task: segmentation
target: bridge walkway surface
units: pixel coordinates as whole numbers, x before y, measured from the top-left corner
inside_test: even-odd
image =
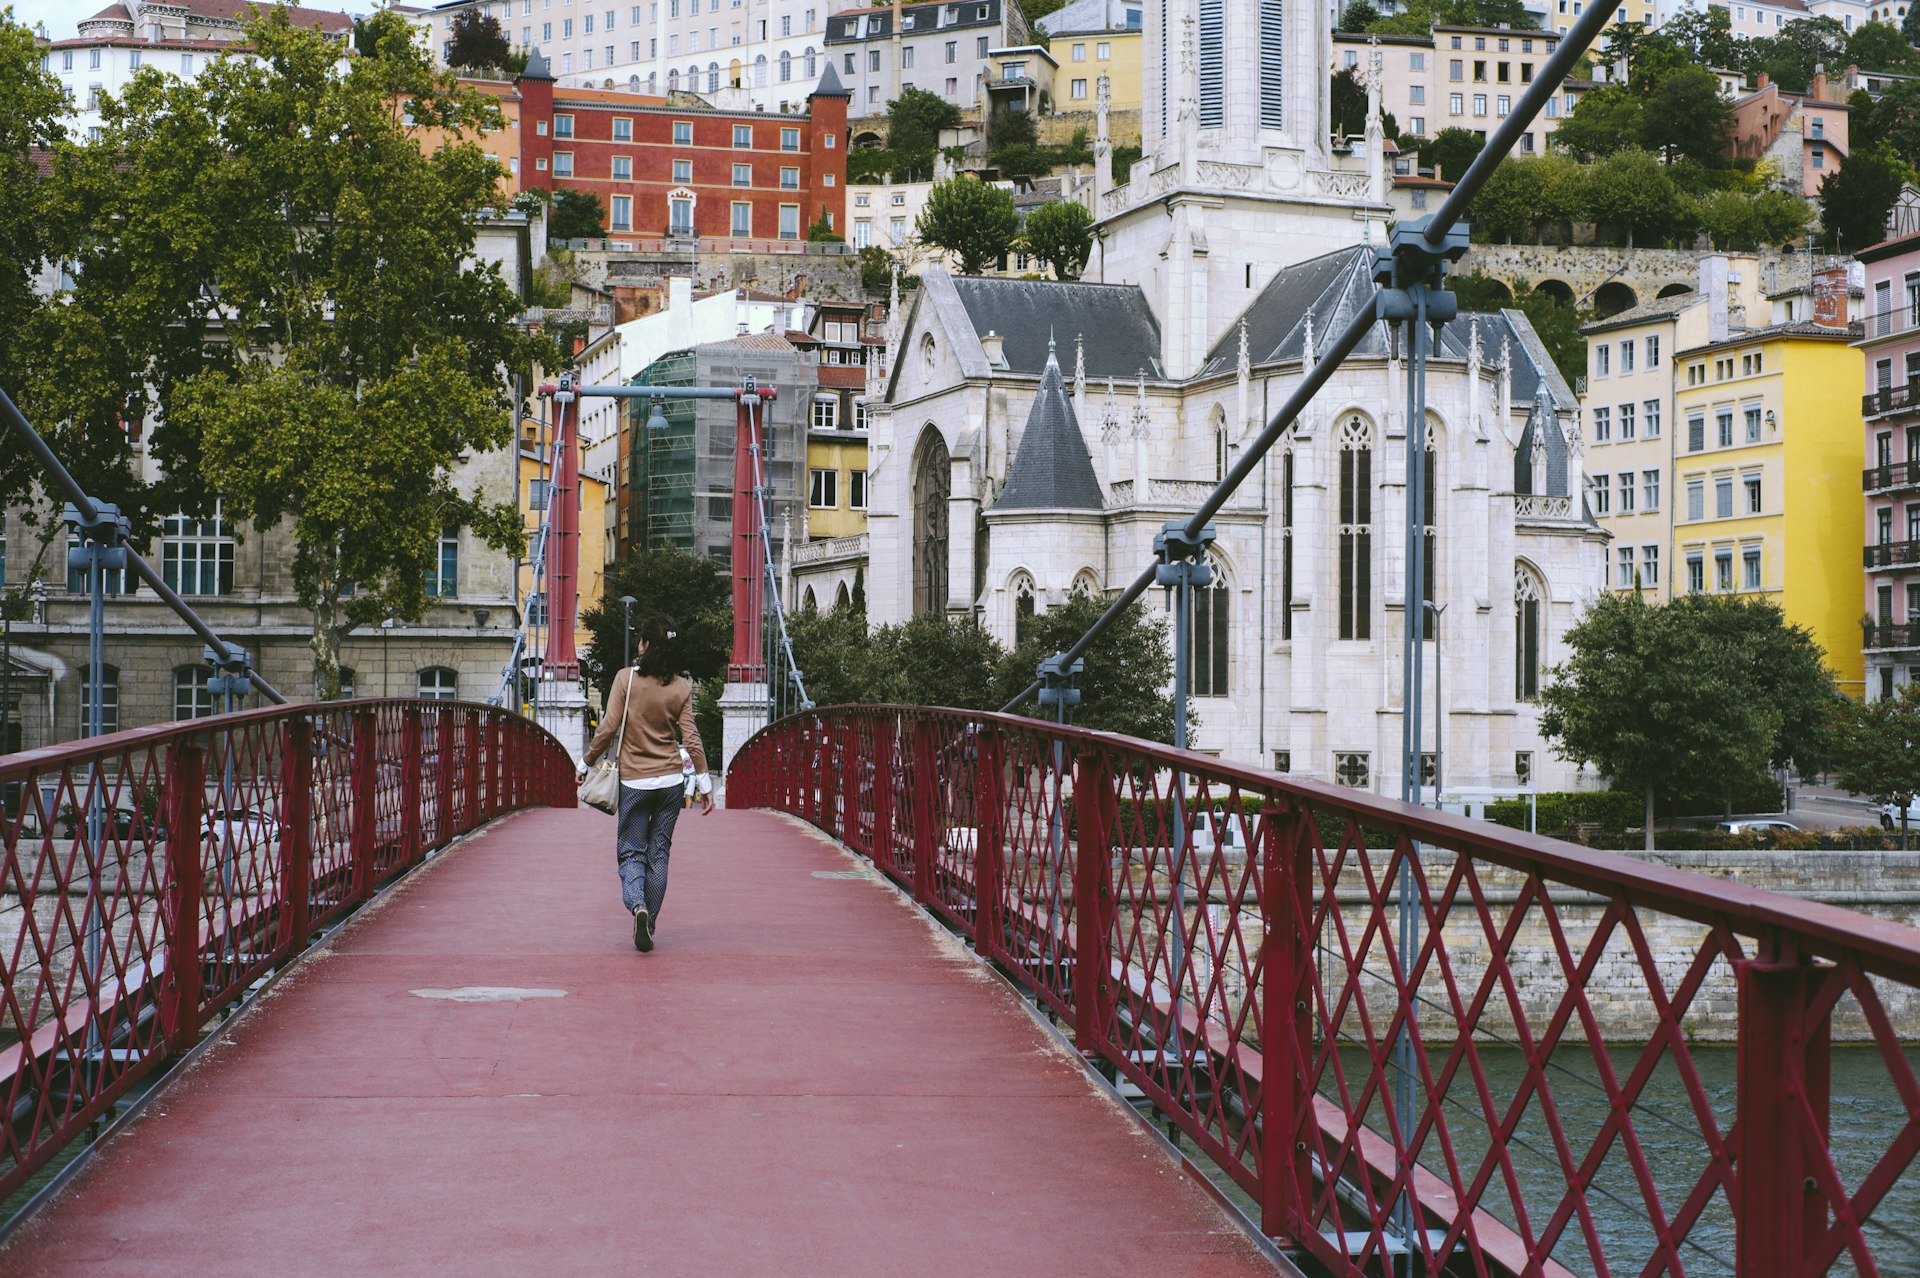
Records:
[[[0,1252],[6,1274],[594,1273],[735,1275],[1088,1274],[1236,1275],[1277,1272],[1202,1188],[1030,1018],[1015,995],[859,861],[788,817],[731,810],[681,820],[658,950],[636,954],[619,900],[609,817],[541,808],[504,818],[435,859],[293,970]]]

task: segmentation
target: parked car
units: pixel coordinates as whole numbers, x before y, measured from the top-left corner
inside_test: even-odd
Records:
[[[1882,804],[1879,809],[1879,818],[1882,828],[1891,831],[1898,830],[1901,825],[1902,812],[1898,804]],[[1905,815],[1908,829],[1914,831],[1920,831],[1920,796],[1908,804]]]
[[[231,842],[241,845],[266,846],[278,841],[282,827],[278,819],[271,814],[257,809],[211,809],[202,819],[202,829],[207,841],[219,843]]]
[[[1748,834],[1764,839],[1786,833],[1798,833],[1800,827],[1791,822],[1775,818],[1722,820],[1713,827],[1716,831],[1729,834]]]

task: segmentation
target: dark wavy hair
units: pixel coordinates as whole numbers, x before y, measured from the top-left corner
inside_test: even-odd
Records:
[[[657,615],[644,616],[636,625],[635,637],[646,646],[636,659],[634,668],[639,675],[657,678],[662,685],[670,684],[678,673],[677,650],[675,627],[668,619]]]

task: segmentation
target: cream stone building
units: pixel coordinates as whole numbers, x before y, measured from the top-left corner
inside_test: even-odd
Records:
[[[1331,17],[1304,7],[1228,6],[1218,31],[1193,30],[1172,1],[1147,6],[1147,156],[1118,187],[1104,171],[1111,151],[1100,145],[1096,262],[1079,284],[954,277],[936,268],[894,321],[872,411],[869,618],[877,625],[927,611],[974,615],[1007,642],[1025,613],[1126,585],[1151,559],[1154,533],[1196,507],[1372,292],[1369,223],[1387,212],[1377,122],[1365,172],[1339,172],[1329,151],[1324,90]],[[1393,334],[1379,324],[1215,521],[1214,582],[1195,603],[1193,683],[1201,749],[1307,776],[1395,794],[1400,782],[1406,367]],[[1572,787],[1583,780],[1541,738],[1536,696],[1574,621],[1605,586],[1606,539],[1587,512],[1577,402],[1524,317],[1512,310],[1446,324],[1428,369],[1428,416],[1411,435],[1431,449],[1430,597],[1442,612],[1438,642],[1425,645],[1428,690],[1443,658],[1445,704],[1435,716],[1449,791]],[[1167,27],[1176,70],[1163,78],[1155,53]]]

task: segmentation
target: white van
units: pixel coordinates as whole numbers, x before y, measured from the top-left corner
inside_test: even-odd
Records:
[[[1901,810],[1897,804],[1884,804],[1879,809],[1880,823],[1884,830],[1895,831],[1901,827]],[[1906,826],[1911,831],[1920,832],[1920,797],[1916,797],[1909,805],[1906,811]]]

